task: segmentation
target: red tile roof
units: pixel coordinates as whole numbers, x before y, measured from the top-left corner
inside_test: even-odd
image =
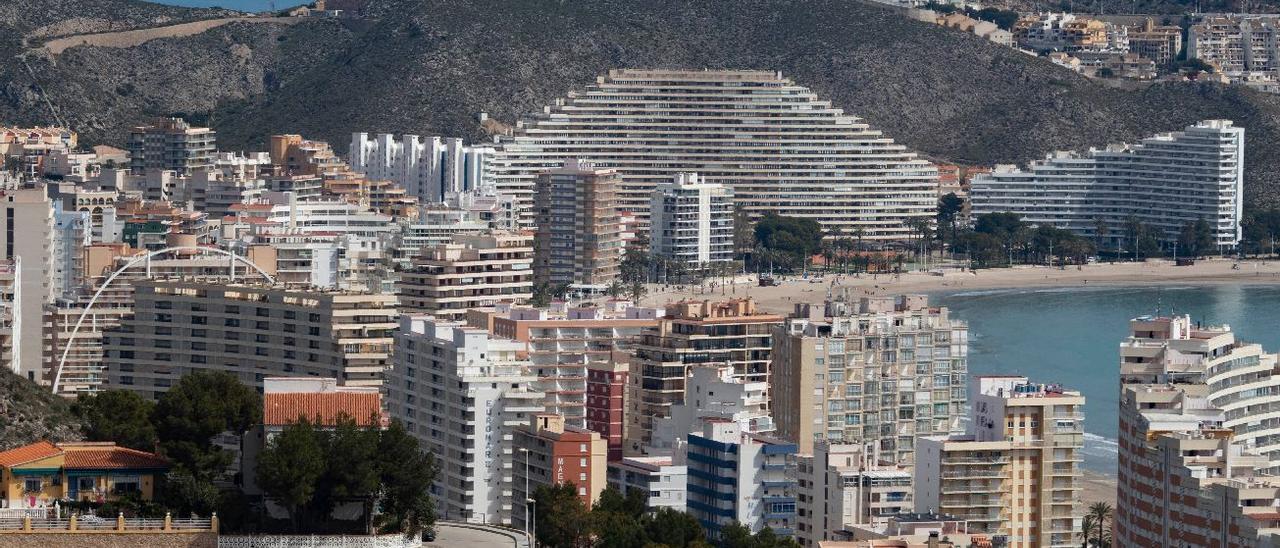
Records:
[[[93,444],[64,444],[60,447],[65,451],[65,460],[64,469],[145,469],[168,468],[168,462],[156,454],[113,445]]]
[[[324,393],[269,393],[264,395],[264,424],[280,426],[292,423],[303,417],[322,425],[334,425],[339,415],[344,414],[355,420],[356,424],[362,426],[373,426],[381,423],[381,408],[380,395],[376,392],[326,392]]]
[[[10,467],[19,465],[60,454],[61,452],[54,444],[47,441],[40,441],[35,443],[6,451],[0,453],[0,466]]]

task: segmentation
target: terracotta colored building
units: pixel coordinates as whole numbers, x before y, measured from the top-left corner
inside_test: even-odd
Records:
[[[526,501],[538,487],[570,483],[576,486],[579,497],[588,508],[596,502],[607,485],[606,443],[597,432],[565,425],[562,416],[542,413],[533,415],[530,424],[515,431],[514,444],[517,453],[512,462],[513,475],[512,488],[512,527],[523,528],[528,522]]]
[[[613,462],[623,459],[627,382],[629,374],[629,356],[624,352],[614,352],[609,362],[588,364],[587,368],[586,423],[587,429],[600,433],[605,440],[608,448],[608,461]]]

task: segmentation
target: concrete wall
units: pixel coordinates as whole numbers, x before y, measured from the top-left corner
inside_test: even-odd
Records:
[[[218,542],[217,534],[213,532],[187,533],[113,533],[105,532],[83,533],[58,532],[43,533],[4,532],[0,534],[0,548],[29,548],[35,546],[55,546],[69,548],[217,548]]]

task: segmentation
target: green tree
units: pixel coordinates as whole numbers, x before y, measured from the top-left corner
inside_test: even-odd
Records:
[[[642,522],[646,535],[651,543],[663,545],[672,548],[683,548],[701,542],[705,537],[704,531],[698,520],[690,514],[674,510],[670,508],[661,508],[655,512],[642,518]]]
[[[1106,220],[1100,216],[1093,218],[1096,249],[1100,252],[1103,250],[1109,230]]]
[[[166,474],[164,478],[160,497],[164,504],[168,508],[176,515],[193,515],[208,516],[218,509],[221,495],[218,488],[210,481],[197,478],[185,469],[177,469]]]
[[[948,193],[940,198],[938,203],[937,224],[940,229],[945,228],[945,232],[942,236],[943,242],[953,246],[960,214],[963,212],[964,201],[953,193]]]
[[[381,491],[378,529],[383,533],[401,532],[407,535],[416,535],[434,524],[436,516],[430,490],[439,470],[433,455],[423,450],[417,440],[406,431],[401,423],[396,421],[379,434],[376,459]]]
[[[1111,505],[1105,502],[1097,502],[1089,506],[1087,514],[1091,521],[1093,528],[1092,532],[1087,535],[1087,542],[1091,542],[1093,546],[1102,547],[1111,545],[1109,532],[1112,515],[1112,509]]]
[[[571,482],[548,486],[540,486],[534,492],[532,497],[535,501],[537,542],[542,545],[559,548],[573,548],[584,547],[589,544],[591,529],[588,518],[588,511],[578,495],[576,486]]]
[[[270,440],[259,456],[257,467],[257,482],[266,495],[284,507],[289,514],[295,532],[302,532],[307,525],[309,510],[315,499],[319,483],[327,468],[324,435],[313,426],[310,421],[303,417],[298,421],[285,427],[283,431]]]
[[[341,414],[330,434],[321,438],[328,443],[325,449],[325,470],[318,483],[315,504],[311,506],[315,519],[324,520],[338,504],[357,500],[363,503],[366,522],[366,531],[371,531],[374,498],[379,494],[380,476],[376,458],[380,439],[378,430],[359,426],[353,418]],[[377,424],[376,419],[370,424]]]
[[[122,446],[145,451],[155,451],[157,440],[156,430],[150,418],[155,404],[132,391],[116,390],[107,390],[94,394],[80,394],[72,406],[73,412],[83,421],[85,438],[91,441],[110,441]]]
[[[261,422],[262,410],[261,396],[228,373],[217,371],[195,371],[183,376],[181,380],[162,396],[153,411],[152,420],[159,438],[161,452],[170,459],[176,469],[185,470],[199,480],[210,481],[225,471],[232,461],[233,455],[212,444],[213,437],[224,432],[240,435],[251,426]]]

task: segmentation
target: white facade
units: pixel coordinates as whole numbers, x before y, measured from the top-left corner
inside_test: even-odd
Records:
[[[866,238],[881,240],[909,239],[911,220],[931,220],[936,215],[938,176],[936,167],[865,123],[782,75],[769,71],[613,70],[585,88],[573,91],[530,118],[519,121],[511,137],[498,137],[493,180],[500,191],[513,195],[527,212],[522,221],[530,223],[536,175],[574,158],[616,171],[622,176],[618,208],[636,213],[641,234],[648,230],[651,194],[657,184],[669,182],[679,172],[696,172],[708,182],[731,186],[737,204],[756,217],[768,212],[817,220],[828,230],[864,230]]]
[[[995,171],[975,177],[971,187],[972,215],[1012,211],[1031,224],[1053,226],[1095,238],[1099,223],[1105,224],[1111,244],[1126,246],[1127,223],[1131,217],[1156,230],[1163,240],[1174,241],[1187,224],[1203,219],[1212,227],[1216,245],[1221,249],[1235,247],[1242,237],[1245,131],[1228,120],[1207,120],[1187,127],[1184,131],[1157,135],[1134,145],[1120,145],[1078,153],[1057,152],[1022,169],[1011,166],[997,166]]]
[[[513,438],[515,428],[529,423],[531,415],[542,412],[542,394],[528,389],[536,377],[530,372],[528,361],[518,356],[528,351],[525,343],[491,337],[486,331],[437,320],[428,316],[402,316],[394,354],[394,367],[387,375],[387,406],[391,417],[399,421],[437,457],[441,470],[433,491],[441,519],[509,525],[512,521]]]
[[[397,183],[424,204],[437,203],[445,200],[447,194],[481,188],[487,180],[493,148],[489,147],[464,145],[462,139],[435,137],[421,139],[416,135],[406,134],[397,139],[392,134],[379,134],[372,139],[367,132],[354,133],[349,151],[351,169],[372,178],[390,180]]]
[[[816,546],[823,541],[848,540],[848,530],[860,526],[884,526],[892,515],[913,511],[913,493],[911,473],[908,469],[891,466],[879,466],[873,460],[874,450],[869,447],[845,444],[832,445],[825,442],[815,443],[812,455],[801,454],[798,458],[797,537],[802,546]]]
[[[1218,66],[1225,74],[1234,79],[1253,72],[1280,72],[1280,16],[1271,14],[1247,15],[1231,15],[1206,17],[1188,28],[1187,59],[1200,59]]]
[[[674,465],[671,457],[625,457],[621,460],[608,463],[608,485],[625,495],[634,490],[646,494],[646,508],[653,510],[668,508],[678,511],[685,511],[687,469],[686,465]]]
[[[650,252],[655,256],[678,261],[694,266],[717,262],[732,261],[734,252],[734,222],[733,191],[721,184],[700,182],[697,173],[679,173],[673,182],[658,184],[652,195],[650,210]]]
[[[718,540],[722,528],[736,522],[756,533],[769,526],[777,535],[786,537],[794,534],[796,514],[796,445],[744,432],[739,423],[727,420],[706,420],[699,431],[689,434],[688,455],[687,511],[698,519],[713,541]]]
[[[744,382],[733,377],[732,370],[713,367],[692,367],[686,383],[684,404],[672,405],[669,417],[654,417],[654,432],[651,447],[647,449],[648,454],[672,454],[681,451],[688,434],[701,431],[705,422],[709,420],[726,420],[739,424],[742,432],[748,434],[767,434],[776,430],[769,414],[768,382]],[[678,461],[683,459],[677,453]]]

